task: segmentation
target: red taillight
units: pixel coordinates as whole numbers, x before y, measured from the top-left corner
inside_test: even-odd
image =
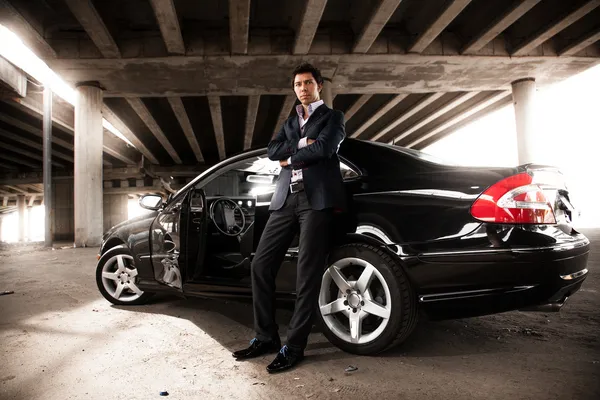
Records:
[[[483,192],[472,205],[471,212],[473,217],[484,222],[508,224],[552,224],[556,223],[552,206],[541,187],[533,182],[532,176],[527,173],[521,173],[501,180]]]

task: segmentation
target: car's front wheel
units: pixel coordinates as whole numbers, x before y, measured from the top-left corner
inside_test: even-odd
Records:
[[[126,247],[121,245],[110,249],[102,255],[97,265],[96,274],[96,281],[100,292],[110,302],[117,305],[137,305],[146,303],[153,295],[153,293],[145,292],[138,288],[138,272],[134,262],[134,258]]]
[[[338,247],[332,250],[329,257],[329,268],[324,272],[318,303],[319,310],[318,315],[323,327],[325,336],[335,345],[345,351],[352,353],[366,355],[379,353],[399,344],[407,338],[414,329],[417,319],[417,302],[409,281],[401,266],[388,254],[374,246],[356,243]]]

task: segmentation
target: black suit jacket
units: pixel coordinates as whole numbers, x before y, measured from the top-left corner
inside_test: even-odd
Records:
[[[291,156],[291,166],[287,166],[281,169],[275,192],[271,201],[269,210],[279,210],[284,204],[288,193],[293,169],[302,169],[304,186],[306,194],[312,209],[317,210],[331,208],[341,211],[346,210],[346,198],[337,154],[339,147],[345,136],[344,114],[340,111],[331,109],[324,104],[314,111],[304,127],[304,136],[316,142],[301,149],[296,148],[301,137],[298,118],[296,114],[286,120],[279,132],[275,135],[268,145],[268,157],[274,161],[286,160]]]

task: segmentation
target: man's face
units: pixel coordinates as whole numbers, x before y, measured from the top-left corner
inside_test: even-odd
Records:
[[[322,88],[322,84],[318,84],[311,73],[303,73],[297,74],[294,78],[294,89],[295,93],[300,101],[304,105],[308,105],[319,100],[320,100],[320,91]]]

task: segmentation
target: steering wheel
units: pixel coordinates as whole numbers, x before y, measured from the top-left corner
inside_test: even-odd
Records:
[[[219,231],[223,234],[229,236],[238,236],[243,232],[246,226],[246,222],[244,213],[241,207],[234,201],[226,197],[217,198],[211,205],[210,210],[210,217]]]

